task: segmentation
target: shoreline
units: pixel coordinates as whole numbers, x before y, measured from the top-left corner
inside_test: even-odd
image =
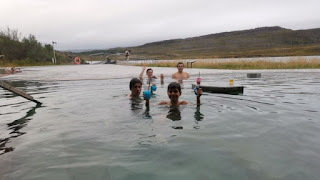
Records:
[[[151,67],[176,67],[177,62],[183,62],[186,68],[190,65],[191,68],[210,69],[217,69],[240,70],[250,70],[273,69],[320,69],[320,56],[287,56],[285,57],[269,57],[247,58],[228,58],[198,59],[190,59],[168,60],[151,60],[153,59],[145,60],[136,60],[122,61],[118,61],[117,65],[134,66],[140,66],[146,64]],[[4,72],[5,68],[0,66],[0,77],[7,76]],[[51,66],[49,65],[39,65],[42,66]],[[54,65],[57,66],[65,66],[63,65]]]

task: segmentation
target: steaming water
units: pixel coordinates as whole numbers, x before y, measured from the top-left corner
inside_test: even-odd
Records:
[[[44,104],[39,106],[0,88],[0,179],[12,180],[45,179],[51,180],[62,179],[131,179],[227,179],[243,180],[250,179],[275,179],[284,180],[319,179],[320,175],[320,126],[319,122],[320,92],[320,70],[268,70],[246,71],[211,70],[200,70],[203,84],[227,86],[230,77],[234,77],[235,85],[245,86],[243,95],[212,94],[206,93],[201,97],[202,103],[200,109],[195,106],[196,99],[191,89],[191,83],[195,82],[199,69],[184,69],[192,75],[189,80],[184,81],[181,99],[194,103],[176,109],[155,105],[162,100],[168,100],[166,93],[167,84],[172,81],[169,77],[177,68],[153,68],[156,76],[165,73],[165,86],[158,85],[156,95],[151,98],[151,109],[146,109],[142,102],[133,102],[128,99],[130,79],[139,75],[141,67],[113,65],[82,65],[80,66],[61,66],[24,68],[22,73],[0,78],[16,87],[27,92]],[[249,72],[261,72],[263,77],[257,79],[250,79],[245,76]]]

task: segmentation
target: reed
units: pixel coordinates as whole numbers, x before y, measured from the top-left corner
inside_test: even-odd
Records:
[[[320,60],[318,59],[310,59],[298,58],[294,60],[290,60],[282,62],[278,62],[267,60],[259,60],[249,59],[245,60],[227,59],[223,61],[219,60],[198,60],[193,64],[193,68],[216,69],[230,69],[234,70],[257,69],[315,69],[320,68]],[[153,67],[176,67],[176,66],[179,61],[178,60],[175,60],[171,61],[163,62],[148,64],[148,66]]]

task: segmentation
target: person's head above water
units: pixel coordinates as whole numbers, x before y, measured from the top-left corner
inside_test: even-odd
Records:
[[[147,74],[148,78],[152,78],[153,76],[153,70],[150,68],[149,67],[146,71],[146,76]]]
[[[180,80],[184,80],[189,78],[190,76],[188,73],[183,71],[184,69],[184,64],[183,62],[179,62],[177,65],[178,72],[174,73],[172,76],[172,78]]]
[[[175,82],[171,82],[168,86],[168,87],[167,91],[171,91],[177,89],[181,94],[181,85],[179,83]]]
[[[158,104],[161,105],[171,105],[169,106],[174,107],[176,106],[188,104],[188,102],[186,101],[179,101],[179,97],[180,97],[182,93],[180,84],[176,82],[171,82],[168,86],[167,92],[168,98],[169,96],[170,101],[163,101]],[[202,94],[202,90],[200,87],[197,91],[197,105],[200,105],[200,97]],[[146,106],[149,106],[149,99],[145,99],[146,101]]]
[[[157,77],[153,75],[153,70],[152,68],[148,68],[146,71],[146,65],[144,64],[143,64],[141,73],[140,73],[139,77],[142,82],[144,81],[144,78],[143,77],[145,70],[146,72],[147,77],[149,80],[152,79],[157,79]],[[147,84],[149,83],[147,82],[146,82]]]
[[[184,68],[184,63],[182,62],[180,62],[177,64],[178,72],[182,73]]]
[[[129,85],[130,91],[131,89],[131,95],[129,96],[133,97],[137,97],[139,96],[141,92],[142,83],[138,78],[134,78],[132,79],[131,80]]]
[[[171,104],[175,104],[179,103],[179,97],[181,96],[182,92],[181,93],[181,88],[180,84],[176,82],[173,82],[168,85],[167,94],[171,102]]]

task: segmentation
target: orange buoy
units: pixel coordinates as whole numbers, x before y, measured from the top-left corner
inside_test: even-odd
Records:
[[[81,61],[79,57],[75,57],[74,62],[74,63],[79,65],[80,63],[81,65]]]

